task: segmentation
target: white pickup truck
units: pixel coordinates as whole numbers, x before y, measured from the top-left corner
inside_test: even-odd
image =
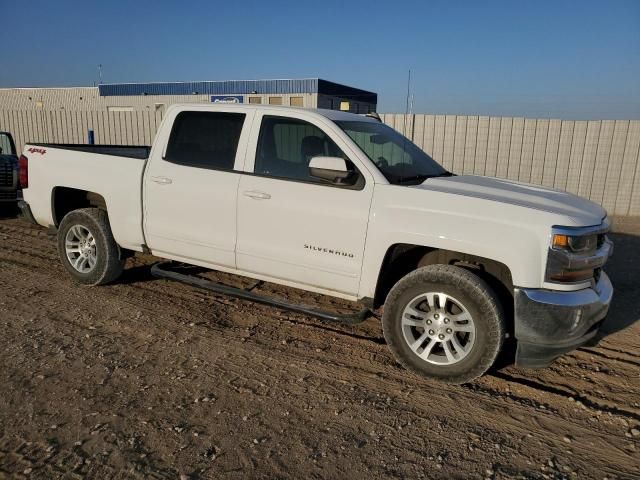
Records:
[[[37,224],[57,228],[60,258],[65,267],[81,284],[98,285],[116,280],[122,272],[125,258],[135,252],[148,252],[165,259],[246,276],[350,300],[372,309],[383,307],[382,321],[385,338],[398,362],[415,372],[451,383],[469,382],[491,368],[507,337],[517,340],[516,365],[541,368],[562,354],[594,340],[607,313],[614,290],[602,268],[612,251],[605,211],[600,206],[568,193],[522,183],[477,176],[457,176],[446,170],[406,138],[374,118],[334,111],[251,105],[174,105],[167,111],[152,147],[27,144],[20,162],[24,201],[20,205],[24,216]]]

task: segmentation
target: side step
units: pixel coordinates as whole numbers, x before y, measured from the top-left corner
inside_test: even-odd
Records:
[[[366,308],[360,311],[349,314],[340,314],[313,309],[313,307],[301,304],[293,304],[265,296],[259,295],[247,290],[228,286],[196,276],[177,272],[171,269],[172,262],[160,262],[155,264],[151,268],[151,274],[156,277],[174,280],[217,293],[234,297],[253,302],[273,306],[282,309],[312,316],[326,321],[350,325],[358,324],[366,320],[372,313],[370,309]]]

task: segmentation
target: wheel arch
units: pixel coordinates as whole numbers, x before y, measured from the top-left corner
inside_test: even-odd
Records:
[[[105,197],[99,193],[91,191],[61,186],[57,186],[52,189],[51,198],[51,205],[52,217],[55,227],[59,227],[60,223],[65,216],[72,211],[84,208],[98,208],[105,211],[108,211]]]
[[[385,253],[379,273],[373,301],[374,308],[383,305],[390,290],[404,276],[420,267],[438,264],[458,266],[470,271],[484,280],[498,296],[504,309],[510,331],[513,324],[513,280],[510,268],[502,262],[489,258],[457,251],[420,245],[401,243],[397,243],[390,246]]]

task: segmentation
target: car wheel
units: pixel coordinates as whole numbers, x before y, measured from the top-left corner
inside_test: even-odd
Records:
[[[106,212],[96,208],[87,208],[72,211],[65,216],[59,226],[57,239],[59,255],[64,266],[78,282],[88,285],[102,285],[114,281],[121,275],[125,263],[121,258],[120,249],[113,237]]]
[[[449,265],[431,265],[417,269],[400,280],[391,290],[385,303],[383,317],[383,327],[385,338],[397,361],[408,369],[428,377],[455,384],[466,383],[482,375],[492,366],[501,349],[505,333],[505,319],[501,305],[495,293],[481,278],[462,268]]]

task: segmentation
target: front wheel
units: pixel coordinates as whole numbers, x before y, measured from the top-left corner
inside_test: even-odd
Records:
[[[59,226],[57,242],[60,259],[65,267],[78,282],[88,285],[102,285],[113,281],[121,275],[125,263],[121,258],[120,249],[113,237],[106,212],[96,208],[86,208],[72,211],[65,216]]]
[[[383,323],[384,336],[397,361],[414,372],[448,383],[459,384],[468,382],[480,376],[490,368],[500,351],[505,333],[505,322],[503,310],[495,293],[482,279],[465,269],[449,265],[432,265],[417,269],[400,280],[390,291],[384,306]]]

